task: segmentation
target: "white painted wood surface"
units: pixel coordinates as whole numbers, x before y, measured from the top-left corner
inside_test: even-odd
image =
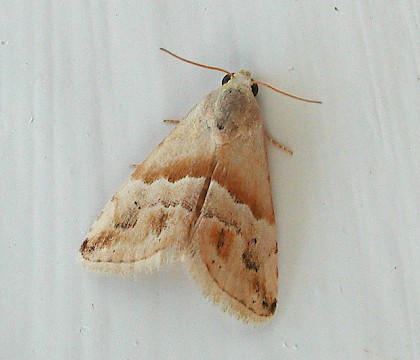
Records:
[[[0,1],[0,287],[0,359],[420,359],[420,96],[420,1],[284,1],[272,2],[176,1]],[[298,95],[325,101],[322,105],[305,104],[261,88],[258,96],[268,129],[278,140],[295,149],[293,158],[269,147],[272,186],[277,216],[280,264],[279,303],[277,316],[270,324],[255,328],[238,323],[205,300],[180,266],[167,266],[158,273],[139,275],[137,280],[99,276],[82,270],[75,259],[89,225],[131,171],[128,164],[141,162],[170,130],[163,118],[180,118],[207,93],[219,85],[223,75],[183,64],[157,50],[162,46],[189,58],[235,71],[247,67],[255,77]]]

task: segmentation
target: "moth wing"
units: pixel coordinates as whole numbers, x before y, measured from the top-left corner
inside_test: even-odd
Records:
[[[191,271],[196,280],[202,287],[205,294],[222,305],[225,309],[245,321],[261,322],[268,319],[275,313],[277,300],[278,262],[274,212],[272,202],[267,158],[262,121],[251,132],[244,132],[221,147],[205,200],[194,229],[191,241],[191,252],[192,256]]]
[[[168,262],[180,255],[179,250],[187,240],[190,233],[191,225],[197,218],[195,210],[204,186],[205,179],[209,177],[214,168],[215,146],[206,132],[208,119],[207,103],[214,103],[215,93],[210,93],[189,113],[140,166],[139,165],[129,179],[106,206],[91,228],[80,249],[84,265],[98,270],[109,270],[123,273],[142,268],[149,269],[157,267],[163,261]]]

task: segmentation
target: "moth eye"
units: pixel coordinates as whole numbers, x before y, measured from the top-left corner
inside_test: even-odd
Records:
[[[259,84],[255,83],[251,85],[251,89],[254,96],[256,96],[258,93],[258,85]]]
[[[226,84],[231,78],[231,75],[230,74],[226,74],[223,78],[222,81],[222,85]]]

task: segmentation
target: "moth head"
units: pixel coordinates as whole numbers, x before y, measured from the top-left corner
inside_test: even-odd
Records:
[[[223,77],[222,81],[222,85],[226,84],[227,83],[232,79],[234,78],[239,81],[242,80],[241,82],[244,83],[249,83],[250,89],[255,97],[258,93],[258,84],[254,82],[249,71],[245,70],[240,70],[236,76],[235,73],[227,74]]]

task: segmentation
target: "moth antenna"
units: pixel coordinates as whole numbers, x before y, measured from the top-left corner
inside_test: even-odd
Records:
[[[232,73],[224,69],[217,67],[210,66],[198,63],[181,57],[163,48],[161,48],[159,49],[180,60],[188,63],[194,65],[208,69],[223,72],[232,76]]]
[[[254,80],[254,83],[256,83],[263,86],[268,88],[274,91],[282,94],[289,97],[299,100],[311,103],[323,104],[321,103],[323,102],[315,100],[311,100],[303,98],[287,93],[268,84],[260,81]]]

